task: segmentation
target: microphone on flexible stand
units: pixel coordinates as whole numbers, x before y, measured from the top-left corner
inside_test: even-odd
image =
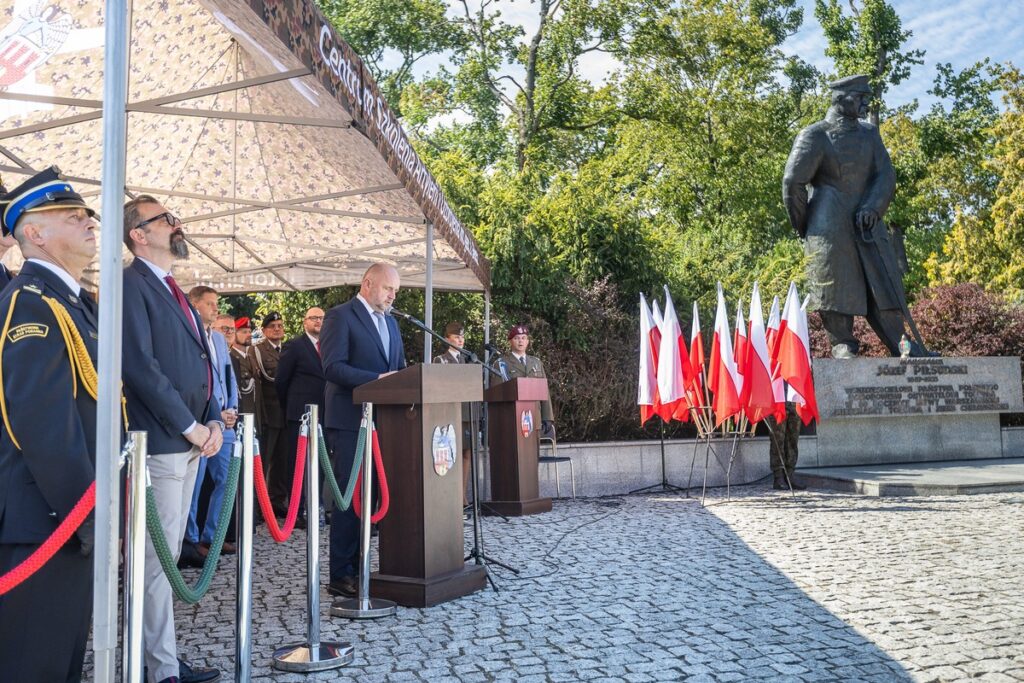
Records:
[[[502,352],[496,347],[490,343],[485,343],[484,346],[485,350],[489,351],[495,354],[500,356]]]

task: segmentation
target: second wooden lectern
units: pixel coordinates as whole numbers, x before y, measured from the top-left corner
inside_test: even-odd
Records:
[[[379,526],[379,571],[371,576],[371,596],[390,599],[403,606],[428,607],[480,590],[485,586],[486,576],[483,566],[465,563],[462,509],[462,449],[461,402],[482,400],[482,369],[479,365],[431,364],[413,366],[360,387],[353,392],[354,401],[374,403],[379,441],[390,493],[390,510]]]
[[[539,497],[538,473],[540,414],[538,402],[548,399],[547,380],[542,378],[518,378],[492,386],[484,393],[488,405],[488,437],[491,477],[491,500],[486,502],[486,507],[498,513],[510,516],[526,515],[552,511],[552,499]]]

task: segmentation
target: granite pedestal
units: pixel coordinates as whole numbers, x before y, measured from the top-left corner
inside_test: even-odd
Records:
[[[908,359],[892,358],[814,359],[815,388],[821,419],[817,429],[817,463],[820,467],[995,458],[1002,454],[999,413],[1024,411],[1019,357],[965,357]]]

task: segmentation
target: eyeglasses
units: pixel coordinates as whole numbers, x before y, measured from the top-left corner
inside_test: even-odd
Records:
[[[169,212],[165,212],[141,222],[135,226],[136,229],[141,228],[149,224],[162,219],[165,220],[170,227],[174,227],[182,225],[181,220]]]
[[[233,325],[226,325],[224,326],[213,328],[225,335],[235,333],[236,329]]]
[[[307,316],[306,319],[312,321],[316,322],[320,322],[324,320],[324,316]]]

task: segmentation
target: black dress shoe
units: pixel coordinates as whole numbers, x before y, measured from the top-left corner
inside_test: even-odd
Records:
[[[200,554],[196,546],[190,543],[184,542],[177,563],[178,568],[203,568],[206,559]]]
[[[790,484],[793,490],[806,490],[807,488],[806,484],[801,483],[794,477],[790,475]]]
[[[772,486],[774,490],[784,490],[788,488],[787,484],[784,478],[779,477],[775,477]]]
[[[295,528],[302,529],[307,529],[307,519],[303,516],[297,516],[295,523]]]
[[[220,679],[221,673],[215,669],[198,668],[191,665],[183,660],[179,659],[179,673],[180,683],[211,683]]]
[[[347,576],[335,581],[331,581],[328,586],[328,593],[335,596],[348,597],[356,597],[358,594],[358,585],[356,577],[352,576]]]

